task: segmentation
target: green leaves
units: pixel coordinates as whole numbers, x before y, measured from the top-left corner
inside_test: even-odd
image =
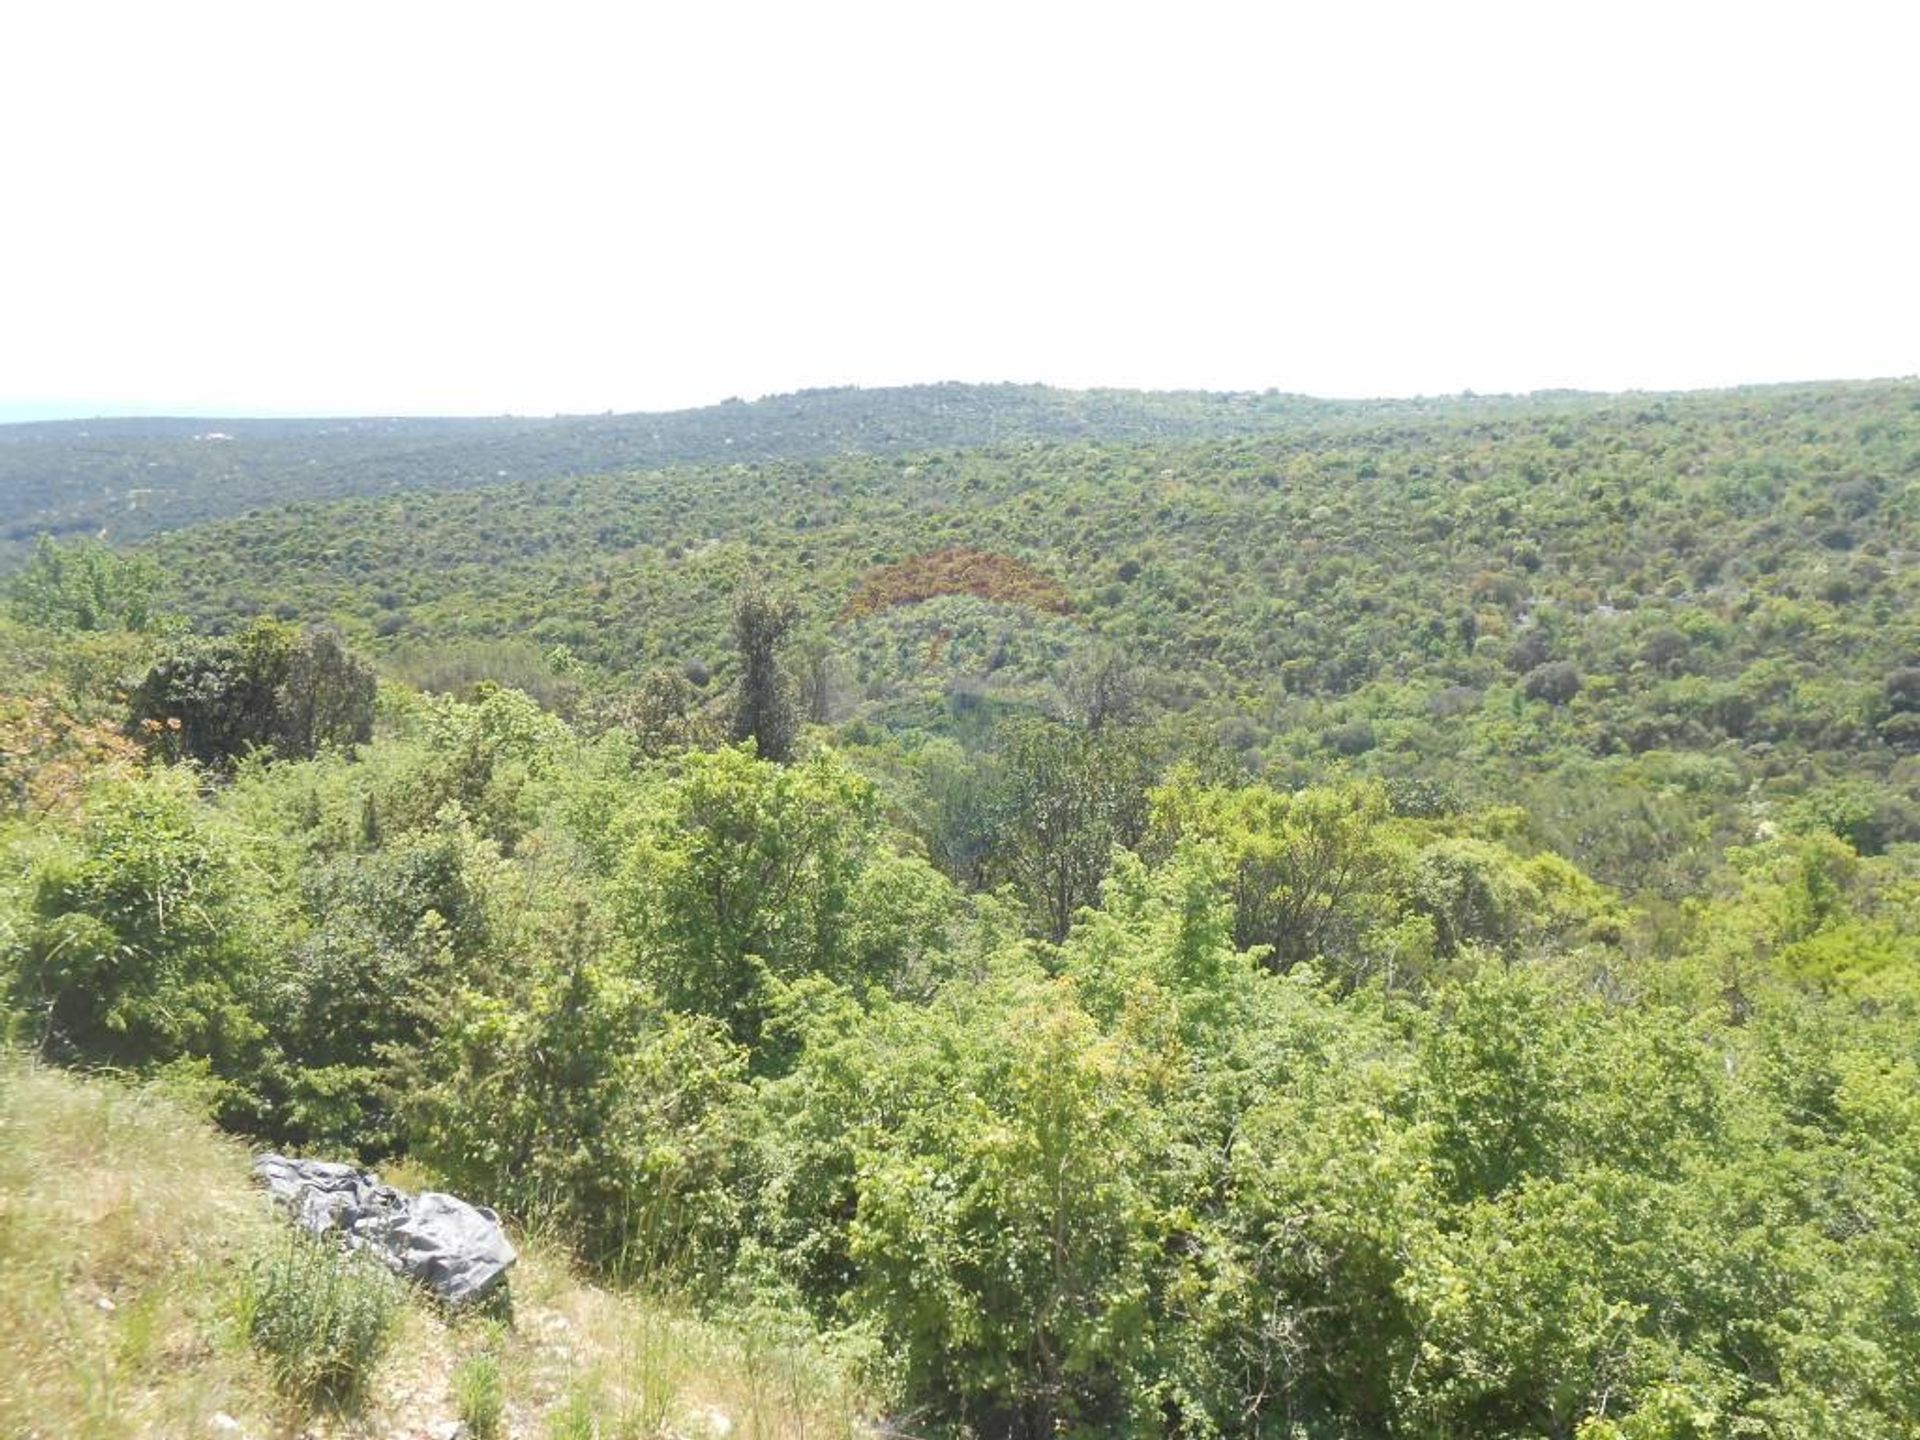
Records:
[[[927,978],[954,904],[950,889],[928,865],[894,852],[882,827],[875,790],[828,752],[788,767],[775,766],[740,748],[685,756],[674,775],[648,794],[624,821],[632,838],[616,888],[619,924],[639,970],[671,1007],[713,1016],[744,1045],[757,1044],[776,985],[814,973],[863,992]]]
[[[1043,934],[1057,942],[1065,938],[1077,912],[1095,901],[1116,847],[1138,846],[1148,821],[1146,793],[1155,771],[1155,758],[1145,735],[1113,724],[1091,729],[1031,721],[1015,727],[1000,753],[1001,781],[994,798],[992,816],[999,838],[995,848],[995,870],[1013,881],[1030,904]]]
[[[1149,1274],[1156,1250],[1154,1122],[1128,1049],[1099,1035],[1064,982],[1035,982],[1004,993],[971,1018],[980,1028],[936,1070],[919,1078],[923,1097],[900,1136],[862,1159],[850,1253],[861,1274],[857,1302],[900,1343],[909,1384],[955,1418],[988,1428],[1046,1434],[1061,1425],[1122,1423],[1135,1413],[1149,1340]]]
[[[43,534],[26,565],[14,575],[8,588],[11,614],[20,622],[55,632],[144,631],[155,627],[159,620],[154,601],[161,569],[147,557],[124,557],[96,542],[84,541],[62,544]]]
[[[577,945],[563,960],[526,963],[494,994],[468,987],[444,998],[445,1020],[412,1064],[414,1083],[401,1101],[408,1137],[423,1157],[460,1185],[505,1207],[531,1226],[560,1231],[590,1259],[630,1278],[694,1277],[712,1273],[729,1253],[737,1220],[728,1192],[744,1057],[713,1021],[660,1010],[633,981],[588,960]]]
[[[232,1062],[259,1033],[249,1011],[255,985],[254,917],[244,907],[245,889],[237,856],[198,809],[188,776],[165,772],[103,781],[90,795],[84,819],[61,843],[34,852],[20,920],[9,947],[11,999],[32,1015],[36,1038],[48,1053],[67,1058],[141,1066],[196,1053]]]
[[[1378,784],[1311,788],[1289,793],[1263,786],[1203,787],[1184,775],[1154,793],[1155,829],[1171,838],[1189,837],[1218,847],[1228,865],[1236,944],[1243,949],[1262,948],[1273,968],[1284,972],[1307,960],[1324,959],[1356,978],[1366,969],[1364,941],[1383,913],[1383,893],[1394,886],[1400,847],[1388,824],[1387,794]]]

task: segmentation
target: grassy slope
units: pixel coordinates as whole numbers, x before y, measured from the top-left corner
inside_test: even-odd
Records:
[[[0,1434],[72,1437],[206,1433],[213,1414],[259,1415],[269,1402],[258,1379],[218,1342],[225,1280],[268,1232],[270,1221],[248,1184],[245,1150],[191,1123],[178,1108],[109,1083],[83,1083],[9,1062],[0,1076],[0,1272],[8,1276],[0,1311]]]
[[[237,1283],[251,1256],[280,1242],[283,1228],[249,1180],[247,1151],[162,1093],[0,1060],[0,1352],[0,1436],[70,1440],[217,1434],[216,1416],[229,1416],[249,1436],[414,1436],[457,1413],[452,1380],[461,1359],[485,1351],[496,1354],[505,1383],[507,1437],[697,1435],[729,1428],[733,1437],[848,1434],[852,1401],[830,1369],[813,1357],[684,1318],[667,1308],[582,1285],[554,1246],[523,1242],[512,1329],[479,1319],[448,1326],[428,1305],[410,1304],[364,1411],[355,1416],[303,1414],[277,1396],[230,1319]]]

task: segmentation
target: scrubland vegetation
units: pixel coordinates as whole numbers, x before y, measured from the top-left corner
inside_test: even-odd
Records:
[[[1893,384],[1298,417],[1270,435],[1135,445],[1011,440],[987,448],[675,470],[283,509],[161,537],[139,555],[51,545],[21,568],[0,642],[6,819],[0,972],[14,1045],[44,1061],[142,1076],[140,1092],[13,1067],[8,1102],[116,1106],[143,1124],[185,1124],[151,1088],[190,1094],[230,1132],[314,1153],[403,1163],[508,1216],[540,1241],[519,1296],[546,1295],[563,1249],[622,1334],[555,1379],[527,1311],[495,1333],[399,1309],[416,1338],[383,1353],[448,1355],[443,1392],[477,1433],[654,1434],[714,1405],[768,1434],[847,1426],[855,1410],[914,1434],[1361,1437],[1907,1436],[1920,1418],[1920,810],[1920,625],[1912,606],[1920,506],[1920,391]],[[262,1348],[155,1379],[125,1360],[143,1415],[317,1393]],[[96,1272],[40,1262],[2,1323],[17,1354],[54,1343],[34,1304],[83,1313]],[[226,1174],[233,1246],[254,1244],[233,1145],[197,1131],[155,1180]],[[38,1162],[9,1162],[0,1245],[37,1226]],[[262,1296],[273,1273],[217,1258],[156,1261]],[[168,1323],[203,1335],[218,1304],[177,1286]],[[634,1394],[632,1373],[726,1356]],[[0,1404],[47,1405],[57,1386],[26,1379]],[[671,1343],[631,1317],[681,1305]]]

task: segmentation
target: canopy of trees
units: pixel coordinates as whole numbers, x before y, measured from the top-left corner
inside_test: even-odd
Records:
[[[1902,1437],[1920,1409],[1920,641],[1908,555],[1920,548],[1920,405],[1907,385],[1315,418],[1287,435],[1178,444],[1048,445],[688,471],[272,511],[161,542],[150,553],[199,629],[88,597],[122,560],[54,544],[21,572],[0,644],[0,1022],[18,1047],[189,1085],[240,1133],[333,1156],[407,1157],[436,1180],[568,1241],[597,1276],[818,1332],[902,1430],[953,1437]],[[948,593],[836,621],[873,567],[965,544],[1026,557],[1072,590],[1075,618]]]

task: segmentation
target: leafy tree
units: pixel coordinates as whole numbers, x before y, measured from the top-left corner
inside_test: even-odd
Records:
[[[277,621],[261,620],[234,638],[184,640],[152,667],[131,698],[135,732],[153,740],[167,755],[224,767],[255,749],[291,758],[310,758],[324,747],[363,744],[372,733],[375,680],[371,666],[346,650],[336,634],[325,631],[298,631]]]
[[[1889,673],[1884,680],[1884,691],[1889,709],[1896,714],[1903,714],[1920,712],[1920,667],[1904,666]]]
[[[1371,1063],[1361,1057],[1377,1031],[1337,1016],[1318,1015],[1296,995],[1268,994],[1254,1013],[1275,1029],[1268,1043],[1277,1053],[1263,1068],[1267,1091],[1239,1101],[1215,1172],[1204,1174],[1222,1198],[1192,1230],[1193,1261],[1168,1286],[1181,1324],[1171,1327],[1172,1373],[1167,1383],[1188,1434],[1354,1435],[1399,1434],[1405,1376],[1416,1372],[1421,1356],[1420,1276],[1408,1264],[1445,1211],[1421,1133],[1408,1122],[1405,1056],[1389,1050]]]
[[[1364,969],[1365,942],[1374,925],[1387,917],[1386,898],[1398,886],[1404,847],[1391,832],[1387,791],[1377,784],[1311,788],[1287,794],[1265,786],[1203,787],[1184,774],[1154,793],[1155,830],[1169,839],[1192,839],[1216,845],[1227,862],[1236,946],[1264,951],[1272,968],[1284,972],[1305,961],[1324,957],[1351,976]]]
[[[1094,732],[1111,725],[1124,725],[1136,719],[1143,700],[1143,686],[1137,665],[1111,647],[1099,646],[1082,653],[1070,669],[1062,689],[1066,717]]]
[[[575,915],[572,937],[555,952],[516,966],[492,985],[463,985],[447,997],[448,1014],[436,1040],[416,1058],[414,1078],[401,1100],[410,1143],[455,1182],[570,1236],[585,1256],[630,1279],[697,1276],[726,1248],[736,1222],[726,1190],[743,1058],[714,1021],[662,1011],[640,984],[589,957],[582,916]]]
[[[658,756],[691,747],[705,747],[719,742],[718,728],[702,706],[698,689],[684,674],[658,667],[646,673],[632,689],[614,697],[606,706],[605,719],[631,737],[643,755]]]
[[[1576,666],[1566,661],[1552,661],[1535,667],[1527,672],[1522,681],[1522,689],[1528,698],[1558,706],[1568,704],[1582,689],[1582,678]]]
[[[364,744],[371,738],[376,684],[372,667],[345,647],[338,634],[327,629],[307,630],[289,652],[285,674],[277,689],[278,713],[273,746],[279,753],[308,759],[325,747]]]
[[[1153,759],[1144,733],[1131,729],[1082,730],[1044,722],[1029,722],[1014,728],[1000,753],[1001,790],[996,808],[1000,833],[994,870],[1012,880],[1028,901],[1042,934],[1057,942],[1065,938],[1076,912],[1095,901],[1115,848],[1137,846],[1144,833],[1148,816],[1146,792],[1153,775]]]
[[[1536,975],[1488,968],[1450,995],[1448,1009],[1437,1018],[1437,1034],[1422,1050],[1428,1069],[1428,1112],[1436,1126],[1435,1153],[1447,1181],[1462,1195],[1493,1195],[1531,1173],[1547,1171],[1566,1122],[1563,1070],[1569,1059],[1572,1018]]]
[[[1003,837],[999,830],[1000,775],[991,755],[968,753],[951,740],[936,739],[923,746],[913,757],[915,787],[917,792],[916,829],[925,843],[930,860],[953,881],[969,891],[983,890],[990,882],[995,853]]]
[[[274,1100],[270,1129],[279,1141],[376,1156],[403,1141],[395,1117],[398,1061],[428,1045],[443,1022],[447,996],[462,973],[485,961],[491,936],[470,860],[475,838],[456,826],[436,832],[411,832],[370,853],[351,853],[301,865],[294,881],[304,915],[317,921],[293,938],[263,1016],[269,1024],[275,1056],[263,1084]]]
[[[478,830],[508,852],[536,822],[540,782],[565,765],[583,762],[567,726],[520,691],[483,686],[473,704],[442,698],[429,699],[417,718],[430,748],[430,759],[413,770],[386,800],[402,824],[417,828],[436,825],[449,803],[473,821]]]
[[[84,541],[61,545],[43,534],[27,564],[13,577],[8,590],[12,616],[24,623],[55,631],[149,630],[159,622],[153,601],[161,579],[159,567],[145,556],[122,556],[96,542]]]
[[[628,839],[616,892],[620,924],[638,968],[669,1007],[716,1018],[740,1044],[757,1048],[781,987],[815,974],[865,993],[924,977],[930,952],[940,943],[953,905],[948,887],[924,861],[898,855],[887,843],[876,791],[829,751],[784,768],[736,748],[686,756],[679,774],[635,805],[621,821]],[[778,1053],[757,1054],[762,1065],[777,1065]]]
[[[939,1416],[979,1432],[1038,1437],[1080,1427],[1126,1433],[1150,1397],[1140,1381],[1150,1352],[1150,1277],[1157,1241],[1150,1187],[1156,1163],[1153,1123],[1124,1048],[1102,1039],[1075,1005],[1070,986],[1038,984],[997,996],[989,1012],[969,1017],[970,1034],[922,1084],[922,1103],[904,1120],[903,1134],[863,1164],[851,1252],[862,1276],[856,1301],[896,1347],[911,1391]]]
[[[798,648],[797,675],[794,683],[796,709],[811,723],[825,725],[842,717],[848,709],[850,679],[844,658],[835,647],[830,635],[817,630],[805,635]]]

